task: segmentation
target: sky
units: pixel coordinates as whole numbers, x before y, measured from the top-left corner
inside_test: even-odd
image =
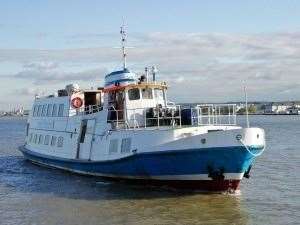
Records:
[[[112,0],[108,1],[92,0],[0,0],[0,110],[23,106],[30,108],[35,94],[50,94],[70,83],[78,83],[82,88],[98,87],[103,85],[105,74],[122,67],[119,29],[123,22],[126,26],[128,51],[128,68],[138,74],[143,73],[145,67],[155,65],[158,69],[158,79],[167,81],[169,85],[168,95],[170,100],[178,102],[223,102],[243,100],[243,87],[247,86],[249,101],[273,101],[300,100],[300,1],[296,0],[277,1],[273,0],[228,0],[224,1],[210,0],[180,1],[158,0],[146,1],[142,0],[122,1]]]

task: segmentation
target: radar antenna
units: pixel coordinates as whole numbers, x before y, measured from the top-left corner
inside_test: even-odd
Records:
[[[123,22],[123,26],[122,24],[120,32],[121,36],[122,48],[123,66],[124,71],[126,68],[126,45],[125,47],[126,41],[126,37],[125,26]]]

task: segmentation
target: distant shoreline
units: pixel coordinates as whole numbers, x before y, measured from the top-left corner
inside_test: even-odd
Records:
[[[272,113],[274,114],[268,113],[269,114],[259,113],[253,113],[249,114],[251,113],[247,114],[250,116],[251,115],[256,115],[271,116],[299,116],[300,114],[280,114]],[[236,115],[240,116],[243,115],[247,115],[245,114],[237,114]]]

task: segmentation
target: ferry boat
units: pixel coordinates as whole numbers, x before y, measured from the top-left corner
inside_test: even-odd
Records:
[[[261,155],[265,147],[265,138],[264,129],[252,127],[243,128],[236,123],[236,106],[232,104],[204,104],[189,108],[185,108],[167,100],[167,84],[156,79],[157,71],[155,67],[148,69],[140,76],[129,70],[126,64],[126,33],[121,26],[123,69],[106,74],[104,86],[96,89],[82,89],[76,84],[68,85],[54,95],[44,96],[36,96],[28,119],[25,144],[19,148],[25,158],[36,164],[57,168],[81,174],[96,176],[112,180],[125,180],[130,182],[206,191],[236,191],[243,177],[248,177],[252,165],[257,156]]]

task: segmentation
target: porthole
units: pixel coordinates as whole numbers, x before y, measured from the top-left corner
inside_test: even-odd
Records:
[[[238,141],[242,139],[242,135],[241,134],[237,134],[239,135],[236,135],[236,138]]]

